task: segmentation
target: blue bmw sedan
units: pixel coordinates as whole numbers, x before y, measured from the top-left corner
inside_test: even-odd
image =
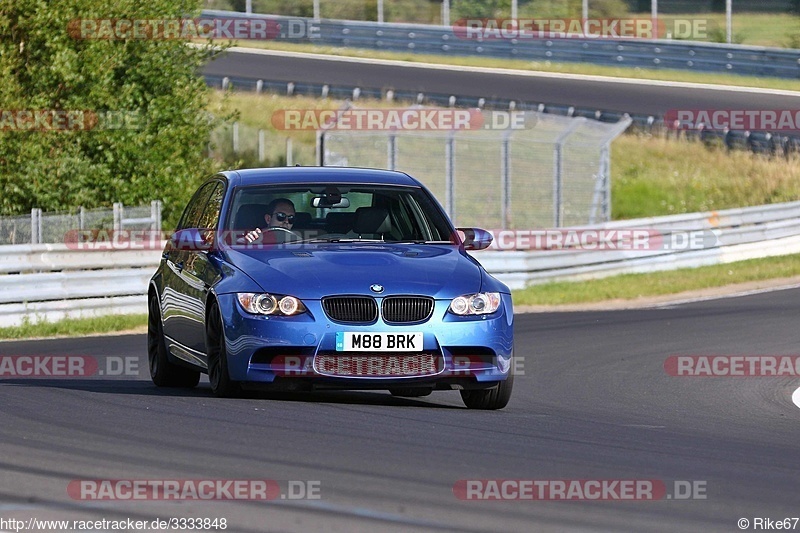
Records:
[[[151,378],[158,387],[195,387],[202,372],[208,374],[213,394],[222,397],[235,396],[244,389],[260,388],[295,391],[327,389],[386,390],[397,396],[425,396],[436,390],[458,390],[467,408],[496,409],[506,407],[512,391],[513,313],[509,288],[488,274],[468,252],[490,246],[492,235],[478,228],[454,228],[440,204],[420,182],[404,173],[371,169],[295,167],[228,171],[209,178],[192,197],[163,253],[162,260],[148,287],[148,353]]]

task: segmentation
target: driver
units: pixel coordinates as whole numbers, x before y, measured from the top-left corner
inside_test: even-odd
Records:
[[[293,225],[296,211],[292,201],[285,198],[279,198],[272,201],[268,204],[266,213],[264,219],[268,228],[281,228],[289,232]],[[261,228],[256,228],[245,235],[245,242],[252,243],[261,238],[262,232]]]

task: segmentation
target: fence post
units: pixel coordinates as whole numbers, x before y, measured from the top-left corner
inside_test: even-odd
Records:
[[[611,168],[610,142],[605,145],[601,151],[601,165],[603,192],[603,199],[601,211],[604,223],[611,219],[611,188],[610,184]]]
[[[81,205],[79,208],[79,230],[82,231],[85,229],[85,208]]]
[[[32,208],[31,213],[31,244],[37,244],[41,243],[42,237],[42,213],[41,209],[37,208]]]
[[[324,155],[324,140],[325,132],[318,129],[316,137],[316,162],[317,166],[325,166]]]
[[[562,144],[558,139],[555,144],[554,157],[553,197],[553,227],[556,228],[560,227],[561,221],[561,209],[562,193],[561,189],[562,185],[562,166],[563,162],[562,157]]]
[[[161,232],[161,202],[158,200],[152,200],[151,203],[151,230],[154,232]]]
[[[291,137],[286,137],[286,157],[285,155],[286,162],[286,166],[294,166],[293,157],[293,142]]]
[[[511,130],[508,130],[504,133],[501,145],[501,219],[502,229],[507,229],[510,225],[510,174],[511,170],[510,143]]]
[[[561,227],[562,221],[562,210],[563,200],[562,196],[563,178],[563,147],[568,137],[572,134],[574,130],[581,126],[587,119],[580,117],[573,120],[569,126],[555,139],[554,162],[553,193],[553,222],[555,228]]]
[[[114,202],[113,205],[113,232],[118,233],[122,230],[122,219],[123,203]]]
[[[260,129],[258,131],[258,158],[259,162],[263,162],[265,159],[265,134],[264,130]]]
[[[445,186],[446,190],[445,201],[447,213],[451,220],[454,220],[455,212],[455,192],[454,188],[455,158],[455,135],[452,129],[448,134],[446,145],[445,155],[446,159],[445,164]]]
[[[390,170],[396,170],[397,154],[397,135],[393,132],[389,132],[387,139],[387,168]]]

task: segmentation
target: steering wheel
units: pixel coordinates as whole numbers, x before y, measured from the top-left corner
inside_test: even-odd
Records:
[[[278,235],[282,235],[284,240],[283,242],[291,241],[300,240],[300,236],[293,231],[282,227],[277,226],[275,227],[269,227],[262,230],[262,231],[279,232]]]

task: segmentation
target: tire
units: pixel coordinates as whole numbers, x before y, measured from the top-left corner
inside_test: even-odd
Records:
[[[230,378],[227,355],[224,336],[222,319],[217,304],[213,303],[208,315],[206,327],[206,336],[208,363],[208,374],[213,394],[218,397],[223,398],[238,397],[241,393],[240,383]]]
[[[169,361],[160,313],[160,306],[156,295],[151,295],[148,300],[148,361],[151,378],[155,385],[161,387],[169,387],[192,388],[198,384],[201,372],[177,365]]]
[[[497,386],[488,389],[472,390],[464,390],[460,391],[462,399],[467,408],[471,409],[492,410],[502,409],[507,405],[510,399],[513,386],[513,374],[509,373],[507,380],[499,382]]]
[[[405,388],[393,388],[388,390],[392,396],[401,397],[422,397],[430,395],[434,391],[429,388],[417,388],[407,387]]]

